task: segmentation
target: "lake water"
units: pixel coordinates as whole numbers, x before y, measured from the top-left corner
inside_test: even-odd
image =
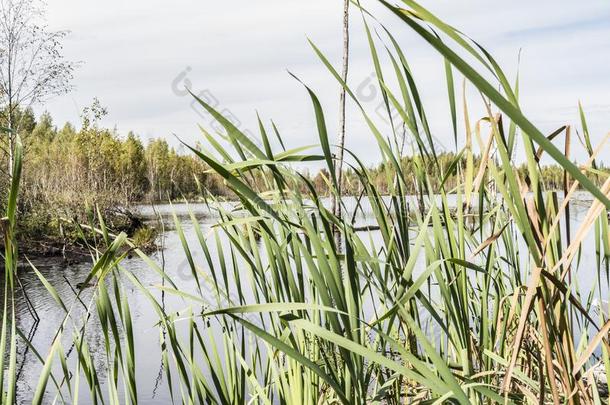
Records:
[[[139,402],[146,404],[166,404],[171,402],[164,375],[160,374],[161,368],[157,315],[150,307],[148,299],[126,279],[123,285],[128,296],[134,323]],[[180,289],[187,292],[196,290],[188,264],[185,258],[179,237],[173,225],[172,210],[178,215],[195,259],[204,267],[203,257],[186,205],[160,205],[155,207],[146,206],[140,207],[140,211],[152,221],[157,213],[163,220],[165,231],[159,238],[164,250],[151,255],[152,259],[162,266]],[[17,291],[16,306],[19,328],[31,341],[42,357],[46,356],[57,329],[64,317],[64,312],[50,295],[34,273],[25,266],[20,271],[20,279],[40,319],[38,323],[34,321],[21,290]],[[69,324],[64,334],[65,340],[64,348],[68,358],[68,364],[74,364],[75,350],[69,350],[73,332],[81,326],[83,314],[91,299],[92,289],[85,290],[81,295],[82,302],[76,302],[76,285],[85,279],[91,268],[89,262],[67,266],[54,259],[36,264],[38,269],[56,289],[67,305],[74,305],[73,322]],[[37,383],[41,367],[40,361],[33,352],[21,343],[18,349],[18,401],[24,404],[30,400]],[[92,318],[88,324],[86,334],[98,372],[104,372],[106,359],[103,346],[104,338],[96,318],[96,307],[92,307]],[[140,259],[136,257],[126,259],[122,266],[137,276],[145,286],[152,287],[161,285],[161,278]],[[588,291],[594,284],[596,277],[595,258],[583,255],[581,259],[581,272],[578,276],[581,291]],[[203,204],[190,205],[205,235],[217,223],[218,217]],[[579,202],[571,205],[573,233],[591,205],[584,194]],[[184,301],[172,295],[164,294],[163,301],[168,311],[184,309]],[[357,216],[358,225],[366,224],[372,215],[365,203],[364,212]],[[81,380],[81,403],[87,404],[89,395],[85,380]],[[162,299],[161,291],[153,288],[156,298]],[[349,199],[346,205],[353,208],[355,200]],[[372,232],[373,239],[378,238],[377,232]],[[107,376],[99,375],[103,381]]]

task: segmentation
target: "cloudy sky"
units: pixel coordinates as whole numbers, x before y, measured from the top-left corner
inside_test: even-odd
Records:
[[[177,136],[190,143],[199,140],[198,123],[209,128],[213,124],[181,89],[187,85],[216,104],[218,108],[235,119],[243,130],[256,129],[256,110],[264,120],[274,119],[288,144],[293,147],[316,143],[315,123],[309,99],[303,89],[286,71],[293,72],[317,92],[326,110],[330,133],[336,133],[338,86],[316,57],[307,42],[310,37],[338,67],[340,65],[342,0],[258,0],[211,1],[109,0],[103,2],[88,0],[50,0],[48,4],[48,21],[51,28],[71,30],[64,49],[66,57],[83,63],[76,73],[74,91],[37,108],[50,111],[59,126],[65,121],[78,122],[80,111],[97,97],[110,111],[103,124],[115,127],[123,134],[132,129],[143,138]],[[610,2],[603,0],[580,2],[566,0],[540,1],[422,1],[423,5],[479,42],[493,54],[511,77],[515,78],[519,50],[522,108],[543,131],[550,132],[565,123],[578,124],[577,104],[580,99],[585,107],[594,141],[602,139],[610,127]],[[448,149],[453,149],[442,60],[408,29],[374,2],[364,3],[399,39],[421,88],[431,124],[438,142]],[[353,12],[350,84],[365,90],[373,72],[359,14]],[[379,159],[374,142],[357,112],[349,108],[348,148],[360,153],[369,164]],[[373,97],[365,106],[374,112],[381,100]],[[469,95],[474,105],[481,100],[470,90]]]

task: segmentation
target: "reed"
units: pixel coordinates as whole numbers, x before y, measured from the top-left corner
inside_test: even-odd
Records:
[[[594,312],[594,297],[600,302],[608,290],[601,277],[608,268],[610,253],[607,211],[610,207],[610,177],[596,169],[595,161],[605,144],[589,149],[589,161],[577,167],[550,140],[559,134],[544,135],[521,111],[515,87],[489,52],[412,0],[405,0],[400,8],[380,0],[406,27],[439,52],[444,61],[454,139],[464,138],[452,165],[439,165],[428,117],[406,55],[392,34],[361,9],[377,78],[389,113],[396,110],[415,146],[411,167],[403,168],[400,133],[384,133],[318,47],[311,43],[314,52],[360,110],[388,168],[389,195],[382,195],[357,155],[344,151],[362,191],[355,207],[343,206],[340,220],[316,193],[313,183],[291,166],[293,162],[320,161],[327,167],[329,189],[340,202],[333,154],[322,106],[312,88],[304,88],[311,98],[322,155],[305,148],[276,151],[262,121],[258,140],[250,139],[203,100],[197,101],[221,123],[232,151],[215,141],[216,135],[203,131],[215,153],[190,148],[233,190],[240,203],[231,209],[214,198],[208,202],[222,220],[207,233],[191,215],[200,246],[189,246],[177,216],[175,220],[195,292],[182,291],[172,277],[124,237],[98,230],[111,248],[103,253],[92,248],[95,263],[87,280],[96,284],[82,327],[73,331],[76,359],[67,365],[60,331],[45,358],[40,354],[42,370],[35,403],[47,398],[64,403],[77,403],[81,385],[86,385],[93,403],[138,403],[132,321],[124,283],[131,283],[147,297],[157,314],[164,378],[174,402],[231,404],[412,403],[509,403],[600,404],[609,400],[601,397],[592,370],[600,364],[610,371],[607,340],[610,324],[603,311]],[[8,377],[3,382],[8,403],[14,396],[14,346],[17,333],[10,319],[10,294],[5,294],[1,348],[10,345]],[[149,287],[120,265],[126,247],[140,256],[163,281],[161,286]],[[564,171],[565,195],[546,190],[541,180],[540,156],[547,153]],[[486,116],[472,118],[465,97],[460,108],[454,87],[458,73],[480,93]],[[569,231],[569,208],[579,184],[595,198],[579,228]],[[84,332],[91,322],[99,322],[103,331],[106,361],[101,372],[92,360]],[[581,271],[593,271],[599,277],[593,291],[579,291],[575,276]],[[528,165],[524,175],[515,170],[514,151],[522,143]],[[184,302],[181,312],[167,311],[158,290]],[[578,255],[597,255],[598,269],[580,269]],[[367,205],[375,218],[363,229],[354,219]],[[39,277],[70,318],[73,309],[61,300],[39,272]],[[406,195],[407,178],[419,185],[416,197]],[[6,269],[14,267],[14,250],[5,252]],[[12,271],[6,271],[5,289],[12,292]],[[193,249],[202,249],[205,260],[194,260]],[[458,129],[458,114],[463,114],[465,126]],[[11,211],[5,239],[9,247]],[[450,188],[444,180],[451,176],[457,179]],[[387,52],[389,69],[379,58]],[[474,165],[477,146],[483,157]],[[332,234],[339,231],[341,247]],[[587,236],[596,242],[582,244]]]

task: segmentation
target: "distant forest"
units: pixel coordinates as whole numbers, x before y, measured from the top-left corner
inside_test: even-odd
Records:
[[[84,207],[100,207],[103,211],[116,207],[128,207],[134,203],[163,202],[187,199],[194,200],[210,195],[229,198],[234,195],[219,176],[210,172],[204,163],[186,148],[179,151],[174,148],[163,138],[152,139],[144,142],[134,133],[120,134],[115,130],[101,127],[97,124],[106,111],[97,102],[84,110],[79,129],[68,122],[59,128],[47,112],[36,118],[31,109],[18,113],[19,131],[25,150],[25,163],[23,168],[21,210],[30,215],[22,216],[25,228],[44,233],[52,218],[61,215],[83,216]],[[368,175],[381,193],[388,193],[388,183],[394,176],[388,166],[381,164],[368,169]],[[556,166],[545,166],[541,171],[543,180],[548,189],[561,189],[563,184],[563,170]],[[303,173],[311,181],[319,195],[328,195],[329,173],[323,170],[315,174]],[[347,195],[359,195],[360,182],[352,169],[347,169],[343,177],[343,192]],[[455,153],[443,153],[436,158],[443,173],[456,168],[452,165],[456,158]],[[1,188],[7,191],[8,179],[6,155],[1,163]],[[407,155],[403,160],[404,173],[414,173],[414,165],[422,164]],[[406,180],[408,192],[414,194],[419,190],[414,177]],[[434,189],[440,186],[440,179],[430,175],[430,185]],[[448,175],[446,181],[450,187],[455,186],[456,175]],[[526,166],[516,168],[525,179]],[[475,158],[474,167],[478,166],[480,160]],[[466,164],[461,160],[458,166]]]

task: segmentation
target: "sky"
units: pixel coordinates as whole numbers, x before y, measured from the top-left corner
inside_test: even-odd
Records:
[[[239,128],[248,133],[257,133],[256,112],[267,123],[273,119],[290,148],[318,143],[313,110],[306,91],[288,72],[295,74],[317,93],[325,110],[329,133],[336,137],[338,124],[339,86],[319,60],[308,43],[308,37],[322,50],[336,67],[340,66],[342,42],[342,0],[235,0],[230,2],[179,0],[175,1],[145,0],[49,0],[47,18],[50,29],[71,31],[64,43],[64,54],[69,60],[82,62],[75,74],[73,92],[36,107],[37,112],[49,111],[60,126],[67,120],[78,124],[80,112],[97,97],[109,112],[101,124],[116,128],[122,135],[132,130],[144,139],[163,137],[177,145],[177,138],[192,144],[202,139],[198,125],[213,129],[216,125],[184,90],[185,85],[233,119]],[[542,131],[548,134],[565,123],[580,127],[577,107],[579,99],[584,106],[593,142],[600,142],[610,128],[610,0],[579,2],[563,0],[520,1],[460,1],[422,0],[421,4],[474,39],[490,51],[513,81],[519,71],[521,108]],[[403,24],[374,1],[362,2],[397,37],[406,54],[418,84],[439,149],[454,150],[442,59]],[[369,92],[374,72],[360,14],[352,6],[349,83],[366,99],[365,107],[383,128],[382,115],[376,114],[382,98]],[[374,138],[351,102],[348,106],[347,146],[369,164],[379,161],[380,156]],[[466,93],[475,120],[483,116],[479,95],[469,86]],[[575,158],[582,160],[584,153],[573,146]],[[600,155],[610,162],[608,145]],[[462,98],[461,79],[458,80],[458,101]],[[464,136],[460,121],[460,140]]]

